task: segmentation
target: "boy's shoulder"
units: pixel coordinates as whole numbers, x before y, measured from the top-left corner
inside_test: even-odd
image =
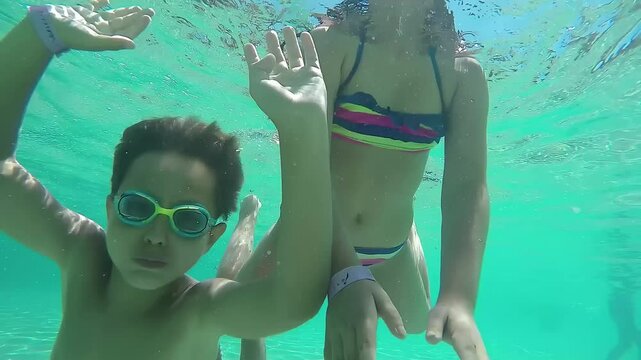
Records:
[[[194,282],[186,292],[190,298],[197,299],[202,302],[199,305],[205,308],[212,306],[212,304],[219,296],[223,296],[227,291],[239,285],[239,283],[235,281],[223,278],[211,278],[206,280],[200,281],[193,280]]]
[[[97,224],[86,218],[84,229],[77,232],[74,236],[74,246],[70,248],[71,253],[69,255],[68,270],[72,272],[78,269],[78,266],[89,265],[92,267],[101,267],[111,262],[107,250],[105,230]]]
[[[201,281],[194,280],[187,275],[184,276],[192,281],[185,285],[185,290],[174,299],[175,303],[180,303],[180,307],[187,311],[197,319],[199,319],[201,330],[211,336],[221,336],[219,326],[216,322],[216,313],[220,307],[218,306],[225,298],[225,293],[241,284],[232,280],[221,278],[213,278]]]
[[[80,237],[73,239],[78,243],[70,249],[65,266],[61,268],[62,290],[64,297],[68,299],[84,299],[85,301],[90,299],[98,301],[104,292],[111,274],[113,264],[107,250],[106,239],[104,231],[97,231],[84,234]]]

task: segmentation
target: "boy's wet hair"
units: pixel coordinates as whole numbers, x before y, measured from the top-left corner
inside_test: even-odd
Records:
[[[216,123],[208,124],[195,117],[185,118],[169,117],[144,120],[131,126],[124,131],[122,138],[115,150],[111,186],[111,196],[115,196],[128,170],[135,160],[142,155],[149,152],[172,152],[199,160],[206,164],[213,172],[216,178],[215,209],[214,217],[221,217],[226,221],[231,212],[235,211],[239,192],[243,182],[243,175],[239,152],[238,142],[236,137],[224,133]]]

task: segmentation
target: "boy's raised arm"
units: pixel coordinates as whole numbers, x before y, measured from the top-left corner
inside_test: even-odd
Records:
[[[270,54],[260,60],[253,45],[246,46],[245,54],[249,67],[250,93],[264,113],[273,121],[279,132],[281,148],[282,189],[283,195],[279,220],[269,235],[277,237],[276,270],[262,279],[252,279],[252,274],[239,274],[239,282],[214,282],[211,287],[212,301],[206,313],[223,334],[244,338],[258,338],[288,330],[313,317],[324,301],[329,278],[332,225],[328,132],[327,128],[326,91],[312,38],[309,33],[303,33],[301,39],[305,56],[304,61],[293,29],[287,28],[284,32],[287,45],[288,62],[281,51],[277,34],[268,32],[267,39]]]
[[[51,59],[55,48],[52,44],[65,45],[67,49],[102,50],[124,48],[133,43],[130,39],[120,35],[110,26],[118,17],[121,25],[130,25],[124,30],[137,29],[122,35],[138,35],[149,23],[153,11],[134,8],[127,9],[127,15],[140,14],[125,20],[121,9],[95,16],[94,12],[82,7],[49,6],[32,8],[29,15],[0,41],[0,215],[0,231],[32,249],[52,259],[64,268],[65,260],[75,240],[92,236],[100,236],[102,231],[95,223],[64,207],[16,160],[17,141],[27,105],[33,91]],[[101,20],[107,24],[97,31],[89,24]],[[51,35],[44,39],[38,32]]]

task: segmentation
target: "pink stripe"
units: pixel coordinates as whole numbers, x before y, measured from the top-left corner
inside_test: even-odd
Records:
[[[415,130],[405,126],[398,126],[387,116],[354,112],[340,108],[335,112],[335,116],[353,123],[379,126],[393,129],[406,134],[417,136],[432,138],[439,137],[438,133],[432,130],[421,128]]]
[[[377,264],[381,263],[385,261],[385,259],[364,259],[360,260],[362,266],[368,266]]]

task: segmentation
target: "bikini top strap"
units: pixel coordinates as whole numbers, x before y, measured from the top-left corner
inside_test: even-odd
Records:
[[[360,41],[356,56],[356,59],[354,65],[345,81],[341,84],[338,91],[338,95],[342,94],[344,88],[350,83],[357,71],[362,59],[364,47],[366,39],[366,31],[364,28],[360,33],[359,37]]]
[[[437,48],[435,47],[430,47],[429,49],[429,53],[433,67],[435,76],[441,100],[442,108],[442,112],[445,113],[446,111],[445,100],[443,94],[442,84],[442,80],[439,68],[437,62],[436,58]]]

